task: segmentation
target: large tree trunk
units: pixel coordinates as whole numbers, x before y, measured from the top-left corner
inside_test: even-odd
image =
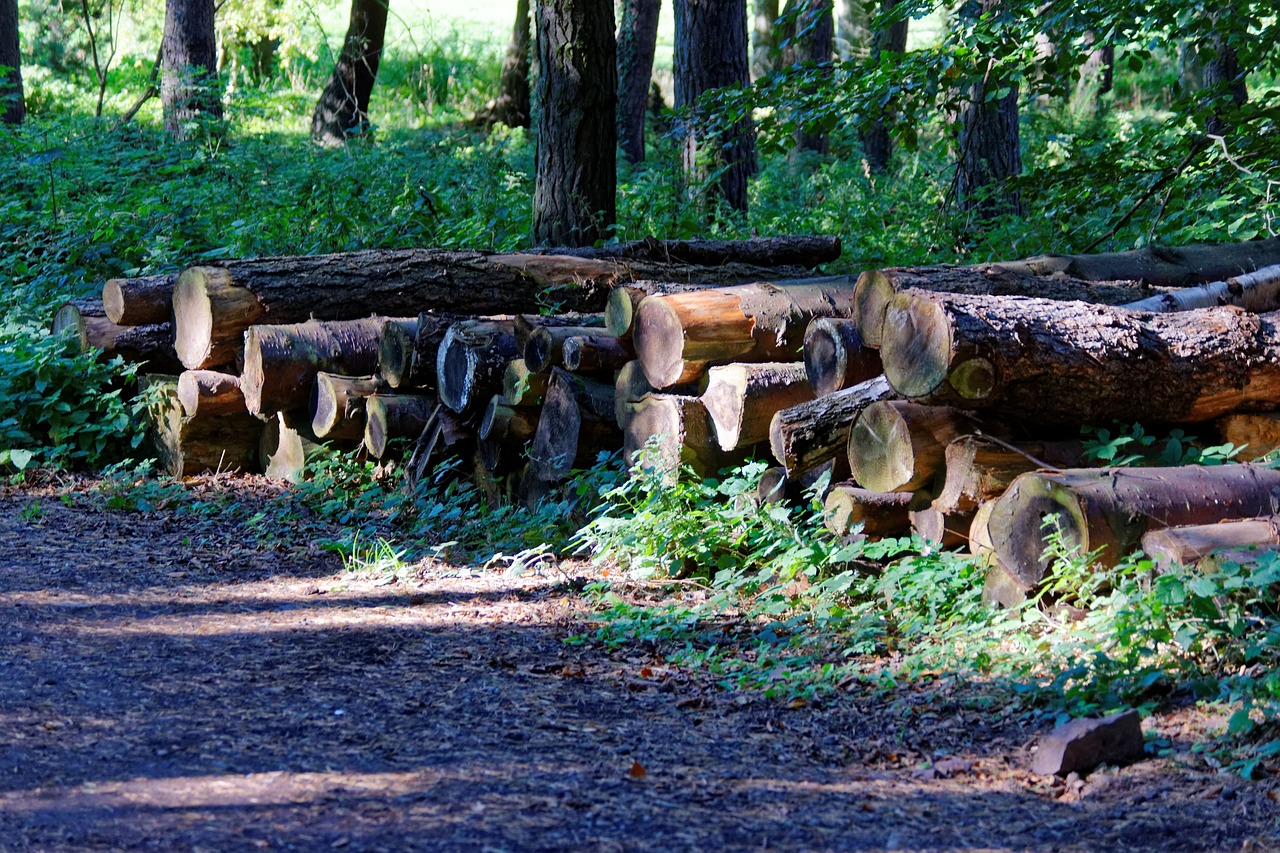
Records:
[[[897,398],[884,376],[880,376],[843,390],[779,411],[770,423],[770,449],[777,462],[786,468],[788,476],[795,476],[831,460],[845,458],[851,426],[861,412],[870,405],[878,401]]]
[[[751,48],[750,75],[753,80],[767,75],[776,71],[779,42],[776,23],[780,15],[780,0],[755,0],[752,7],[753,17]]]
[[[1232,307],[1149,315],[1104,306],[1011,297],[1002,298],[906,293],[896,296],[886,315],[881,353],[889,381],[898,393],[915,401],[994,410],[1032,422],[1075,425],[1105,423],[1111,420],[1184,423],[1208,420],[1235,411],[1275,409],[1280,396],[1280,314],[1251,314]]]
[[[832,0],[790,0],[787,7],[787,13],[791,18],[788,48],[784,52],[784,66],[814,65],[818,67],[820,76],[827,80],[831,75],[831,62],[833,57],[835,29]],[[798,149],[824,153],[828,150],[827,134],[820,130],[808,130],[802,126],[795,131],[794,139]],[[805,86],[804,94],[811,97],[815,91],[814,86]]]
[[[889,133],[888,116],[883,111],[872,119],[861,133],[861,142],[869,170],[878,174],[888,170],[892,154],[892,143]],[[870,57],[867,62],[874,67],[884,60],[886,54],[903,54],[906,49],[909,19],[905,19],[877,27],[872,37]],[[881,0],[881,14],[887,15],[892,12],[897,0]]]
[[[162,51],[163,75],[161,85],[161,98],[166,132],[178,140],[188,138],[193,121],[200,119],[221,120],[223,113],[217,75],[217,49],[215,31],[215,0],[167,0]]]
[[[530,0],[517,0],[515,22],[501,71],[498,97],[475,118],[476,123],[488,127],[498,123],[510,127],[529,128],[531,123],[530,77],[531,73],[531,27]]]
[[[368,111],[371,93],[377,74],[384,42],[389,0],[352,0],[348,30],[332,75],[313,112],[311,134],[313,140],[325,146],[342,146],[348,136],[365,133],[369,125]]]
[[[1203,68],[1204,87],[1213,95],[1215,104],[1205,123],[1205,133],[1213,135],[1227,135],[1232,129],[1232,125],[1226,120],[1224,107],[1228,103],[1237,108],[1247,102],[1248,96],[1246,84],[1247,69],[1240,68],[1238,55],[1233,42],[1249,29],[1247,19],[1238,19],[1231,13],[1215,12],[1211,14],[1215,27],[1221,29],[1213,36],[1208,50],[1209,56]]]
[[[645,123],[656,44],[661,0],[622,0],[617,44],[618,98],[617,120],[620,146],[626,158],[635,164],[645,160]]]
[[[988,75],[971,85],[960,109],[955,194],[960,207],[982,219],[1006,215],[1023,215],[1023,206],[1020,193],[1010,182],[1022,172],[1018,116],[1019,86],[1015,80],[994,79]],[[981,0],[975,4],[984,14],[998,11],[1003,0]],[[1001,89],[1008,89],[1004,97],[994,97]]]
[[[536,243],[583,247],[608,238],[616,221],[616,138],[617,69],[612,0],[537,0],[538,83],[537,160],[532,237]]]
[[[674,80],[676,108],[693,111],[700,96],[713,89],[748,84],[748,72],[745,0],[674,0],[675,26]],[[707,180],[708,158],[716,163],[710,169],[722,169],[718,183],[720,193],[731,208],[744,212],[747,207],[747,182],[757,169],[753,123],[746,116],[715,140],[708,139],[697,116],[693,116],[684,131],[684,178],[691,189]]]
[[[0,121],[9,124],[19,124],[25,119],[26,113],[21,67],[21,55],[19,33],[17,0],[0,0],[0,67],[8,69],[0,73]]]

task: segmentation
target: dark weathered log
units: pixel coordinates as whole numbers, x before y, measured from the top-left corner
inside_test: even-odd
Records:
[[[1141,539],[1142,550],[1155,562],[1157,570],[1166,572],[1175,566],[1197,566],[1206,570],[1226,562],[1245,563],[1254,561],[1280,550],[1280,517],[1271,516],[1263,518],[1176,527],[1148,532]]]
[[[859,487],[854,483],[848,482],[833,486],[825,501],[824,510],[824,520],[828,529],[837,536],[844,537],[859,532],[872,539],[905,534],[910,528],[909,512],[913,496],[909,493],[885,493],[875,492]],[[860,531],[853,528],[861,524]]]
[[[791,496],[789,486],[793,482],[788,480],[785,467],[777,466],[772,466],[763,471],[757,486],[756,497],[758,502],[762,504],[776,504],[786,502]]]
[[[379,373],[391,388],[435,388],[437,383],[436,366],[439,349],[450,326],[457,322],[473,318],[461,315],[435,312],[422,312],[413,320],[389,320],[384,327],[379,347]]]
[[[645,375],[641,364],[638,360],[629,362],[620,368],[615,381],[615,392],[616,420],[621,425],[626,418],[622,408],[625,404],[637,402],[646,395],[655,391]],[[700,396],[705,390],[708,379],[705,373],[692,382],[671,387],[665,392],[679,396]]]
[[[110,279],[103,286],[102,298],[105,315],[114,325],[135,326],[170,323],[171,317],[173,289],[178,275],[166,274],[124,279]]]
[[[592,334],[568,337],[562,343],[562,358],[565,368],[573,372],[611,372],[619,369],[635,358],[635,353],[630,341],[613,335]]]
[[[599,330],[593,327],[571,326],[553,326],[547,325],[534,329],[521,353],[528,369],[535,373],[545,373],[553,367],[564,367],[564,344],[570,338],[590,335]]]
[[[436,377],[440,400],[452,411],[462,413],[474,410],[487,403],[491,396],[501,390],[503,375],[508,363],[518,356],[513,319],[475,319],[459,321],[451,325],[439,347],[436,363]]]
[[[1276,314],[1256,315],[1231,307],[1152,315],[1096,305],[1029,299],[903,293],[896,296],[886,315],[882,355],[888,380],[899,394],[917,401],[989,409],[1035,422],[1073,424],[1121,421],[1192,422],[1208,420],[1233,411],[1273,409],[1280,400],[1280,334]]]
[[[806,330],[803,347],[804,363],[809,381],[816,395],[823,396],[851,386],[883,374],[879,352],[864,344],[857,328],[857,320],[825,317],[812,320]]]
[[[1071,469],[1058,473],[1029,473],[1019,476],[994,506],[987,528],[1000,566],[1013,584],[1026,593],[1036,588],[1050,568],[1052,557],[1045,554],[1052,536],[1067,550],[1083,555],[1104,566],[1112,566],[1139,545],[1142,536],[1150,530],[1230,519],[1253,518],[1271,514],[1280,494],[1280,471],[1247,465],[1226,465],[1213,467],[1187,466],[1173,468]]]
[[[483,441],[495,441],[519,448],[529,441],[535,434],[540,413],[535,407],[512,407],[503,395],[493,395],[481,419],[477,435]]]
[[[517,348],[522,354],[526,349],[533,334],[538,330],[545,327],[557,328],[566,326],[587,328],[596,331],[604,326],[604,313],[592,313],[570,312],[552,315],[538,314],[518,314],[513,317]]]
[[[1231,305],[1255,312],[1268,312],[1280,310],[1280,265],[1273,265],[1253,272],[1199,286],[1166,292],[1124,305],[1129,310],[1161,313]]]
[[[367,399],[386,387],[379,376],[346,376],[319,371],[315,379],[311,426],[314,435],[327,440],[338,439],[362,441],[365,435]]]
[[[744,286],[651,297],[641,302],[634,330],[635,347],[650,382],[658,389],[693,380],[710,365],[737,362],[787,361],[799,359],[805,330],[810,320],[818,316],[851,316],[853,309],[853,280],[843,277],[809,283],[785,285],[758,283]]]
[[[793,476],[836,458],[846,459],[849,433],[854,420],[868,406],[877,401],[897,398],[884,376],[880,376],[830,395],[826,395],[781,411],[774,415],[770,425],[770,444],[773,457]]]
[[[410,316],[425,310],[480,315],[536,311],[541,304],[557,304],[564,310],[601,311],[611,286],[636,279],[705,280],[726,284],[762,280],[774,271],[741,265],[713,268],[644,261],[599,260],[558,255],[512,254],[418,249],[364,251],[329,255],[233,260],[183,271],[175,288],[173,304],[178,355],[188,368],[211,367],[234,360],[244,330],[265,318],[276,324],[301,322],[311,318],[326,320],[353,319],[374,314]]]
[[[503,373],[502,392],[508,404],[513,406],[540,407],[544,398],[550,374],[538,374],[529,370],[523,359],[515,359],[508,363]]]
[[[447,457],[467,458],[475,450],[478,415],[473,414],[461,415],[446,408],[442,403],[435,401],[431,405],[427,420],[412,447],[412,451],[403,466],[406,487],[412,492],[416,490],[436,468],[436,463]]]
[[[1079,301],[1120,306],[1155,295],[1157,291],[1138,281],[1094,282],[1055,275],[1039,275],[1016,265],[988,264],[971,267],[942,266],[889,268],[864,272],[859,276],[855,289],[856,318],[860,335],[866,346],[881,347],[881,326],[888,306],[898,292],[911,289],[940,293],[991,296],[1021,296],[1060,301]]]
[[[365,399],[365,429],[363,439],[364,447],[373,458],[380,459],[386,455],[390,442],[395,439],[415,439],[421,435],[435,407],[435,401],[421,395],[395,395],[375,394]]]
[[[547,482],[559,482],[573,470],[588,467],[594,463],[599,451],[619,447],[622,437],[614,418],[613,387],[606,384],[592,381],[558,368],[554,368],[531,449],[531,462],[537,477]]]
[[[950,407],[926,406],[900,400],[886,400],[869,404],[855,421],[849,434],[848,457],[853,478],[863,487],[880,492],[915,491],[930,484],[942,469],[947,445],[963,435],[980,432],[984,429],[969,413]]]
[[[144,387],[157,387],[161,389],[148,413],[152,439],[166,470],[175,477],[181,478],[207,472],[258,471],[258,445],[262,424],[241,407],[239,413],[216,411],[216,407],[198,408],[193,416],[185,416],[178,389],[178,380],[173,376],[151,375],[144,382]]]
[[[690,467],[698,477],[713,473],[727,463],[728,458],[717,446],[711,421],[702,400],[696,397],[651,393],[637,402],[624,404],[623,435],[624,460],[628,466],[638,466],[655,474],[665,482],[673,482],[678,478],[681,467]]]
[[[1223,441],[1244,448],[1239,458],[1245,460],[1256,459],[1271,453],[1280,447],[1280,413],[1271,412],[1249,414],[1239,413],[1225,416],[1217,424],[1219,433]]]
[[[51,327],[53,335],[65,335],[81,353],[95,347],[102,350],[104,360],[119,355],[125,362],[145,366],[149,372],[167,375],[180,373],[183,369],[174,352],[171,323],[161,323],[142,326],[119,326],[107,319],[101,301],[96,299],[78,299],[63,304],[55,314]]]
[[[1021,443],[1016,445],[993,441],[988,435],[961,436],[947,445],[945,452],[945,480],[932,506],[945,514],[972,512],[980,505],[1000,496],[1018,475],[1034,470],[1084,467],[1084,448],[1078,441]]]
[[[715,427],[715,435],[721,449],[727,451],[746,447],[769,438],[770,424],[775,414],[784,409],[812,400],[814,396],[803,363],[767,363],[735,364],[711,368],[708,372],[708,383],[702,399]]]
[[[1126,280],[1140,280],[1155,286],[1182,287],[1221,280],[1280,263],[1280,238],[1273,238],[1229,244],[1194,244],[1181,247],[1147,247],[1138,250],[1090,255],[1042,255],[1020,262],[1009,262],[1000,265],[1013,270],[1024,270],[1041,275],[1059,274],[1091,281]]]
[[[360,320],[334,321],[312,321],[289,325],[257,325],[250,327],[245,336],[245,361],[241,376],[241,386],[248,409],[254,415],[308,408],[316,375],[321,371],[343,375],[370,375],[377,371],[381,333],[386,319],[373,317]]]
[[[823,235],[800,235],[728,240],[699,239],[691,240],[658,240],[651,236],[635,242],[610,244],[594,247],[546,250],[551,253],[571,255],[584,258],[638,260],[668,262],[715,267],[732,263],[747,264],[763,267],[781,267],[792,266],[812,268],[839,259],[842,251],[840,237]]]
[[[184,371],[177,379],[176,392],[185,417],[192,418],[201,416],[208,417],[222,415],[249,415],[237,376],[213,371]]]

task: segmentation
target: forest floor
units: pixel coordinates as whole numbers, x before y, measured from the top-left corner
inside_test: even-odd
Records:
[[[564,565],[542,577],[437,564],[403,580],[354,574],[321,548],[264,543],[227,517],[108,511],[85,484],[0,490],[0,801],[0,850],[512,850],[1279,850],[1276,780],[1252,782],[1213,773],[1185,746],[1221,721],[1191,707],[1147,719],[1144,726],[1174,744],[1171,754],[1065,781],[1035,777],[1025,769],[1037,734],[1014,714],[970,710],[927,685],[879,695],[857,684],[836,698],[795,708],[759,695],[724,692],[702,673],[671,669],[651,650],[567,645],[564,638],[590,630],[590,602],[565,578],[590,576],[590,567]],[[266,490],[262,480],[230,484],[249,505]]]

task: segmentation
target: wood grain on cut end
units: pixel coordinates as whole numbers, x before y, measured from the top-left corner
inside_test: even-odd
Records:
[[[937,303],[924,296],[917,296],[908,291],[895,296],[886,309],[882,326],[881,357],[887,378],[895,390],[904,397],[923,397],[940,388],[947,380],[953,347],[948,319]]]
[[[201,415],[248,414],[238,376],[209,370],[184,371],[179,375],[176,388],[177,396],[186,417]]]

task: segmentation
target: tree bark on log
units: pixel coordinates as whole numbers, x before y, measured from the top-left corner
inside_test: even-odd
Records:
[[[651,236],[632,242],[606,244],[594,247],[548,249],[547,252],[587,258],[674,263],[715,268],[727,264],[745,264],[763,268],[796,268],[797,277],[804,278],[802,268],[813,268],[840,259],[843,244],[838,236],[820,235],[769,236],[736,240],[699,239],[685,240],[659,240]],[[654,281],[648,283],[660,285],[671,282]]]
[[[1245,460],[1256,459],[1271,453],[1280,447],[1280,413],[1268,412],[1252,414],[1231,414],[1221,419],[1216,426],[1222,440],[1244,449],[1240,457]]]
[[[789,476],[794,476],[833,459],[846,459],[850,428],[859,414],[874,402],[897,398],[885,377],[880,376],[835,393],[779,411],[770,423],[770,447],[775,460],[786,468]]]
[[[810,384],[817,396],[827,395],[881,375],[883,370],[879,353],[864,344],[854,319],[819,317],[810,322],[806,330],[803,346],[804,363]]]
[[[251,473],[258,470],[258,447],[262,424],[241,408],[240,413],[220,412],[214,407],[200,409],[197,405],[197,414],[190,416],[184,414],[184,403],[180,400],[177,379],[171,376],[153,375],[144,380],[146,385],[159,386],[162,390],[161,398],[148,412],[153,442],[167,471],[175,477],[182,478],[208,472],[238,471]]]
[[[346,376],[321,371],[315,377],[313,413],[311,423],[312,432],[318,437],[326,440],[341,439],[358,442],[363,440],[366,429],[366,400],[386,387],[379,376]]]
[[[589,335],[601,331],[597,328],[582,326],[558,326],[544,325],[534,330],[529,336],[527,343],[520,352],[527,368],[535,373],[544,373],[555,367],[564,367],[564,344],[569,338]]]
[[[1225,280],[1163,293],[1124,305],[1128,310],[1160,313],[1230,305],[1259,313],[1280,310],[1280,265],[1272,265],[1253,272],[1233,277]]]
[[[1140,544],[1141,537],[1150,530],[1228,519],[1255,518],[1271,514],[1280,494],[1280,471],[1245,465],[1226,465],[1213,467],[1189,466],[1171,468],[1071,469],[1058,473],[1029,473],[1019,476],[993,507],[988,527],[1000,567],[1017,587],[1027,593],[1039,586],[1052,562],[1045,554],[1052,534],[1065,547],[1103,566],[1113,566]],[[1056,523],[1044,524],[1049,515],[1056,517]]]
[[[595,330],[603,325],[603,313],[588,313],[570,312],[556,315],[532,314],[518,314],[513,317],[517,349],[523,353],[535,332],[544,327],[562,327],[569,326],[589,328]]]
[[[386,455],[391,441],[395,439],[414,439],[422,435],[436,402],[422,395],[399,394],[395,395],[376,394],[368,397],[365,402],[365,426],[363,442],[365,448],[374,459],[381,459]]]
[[[701,398],[657,393],[647,395],[638,402],[624,404],[623,443],[624,461],[629,468],[638,465],[657,476],[665,483],[674,483],[678,478],[681,467],[686,465],[699,477],[714,473],[726,464],[727,458],[716,444],[713,426]]]
[[[450,326],[457,322],[473,318],[462,315],[423,311],[415,320],[389,320],[384,327],[379,346],[379,373],[391,388],[433,388],[437,386],[436,365],[439,348]]]
[[[541,410],[531,407],[513,407],[502,394],[492,397],[481,419],[478,434],[481,441],[492,440],[519,447],[531,440],[535,433]]]
[[[124,279],[117,278],[108,280],[103,286],[102,299],[105,316],[115,325],[133,326],[170,323],[171,319],[173,291],[178,275],[166,274]]]
[[[624,423],[625,415],[622,406],[627,403],[635,403],[657,390],[649,382],[639,361],[631,361],[624,365],[619,371],[615,379],[615,404],[617,408],[617,420],[620,426]],[[706,390],[708,377],[704,374],[693,382],[670,387],[664,392],[680,396],[689,396],[700,397]]]
[[[591,466],[600,450],[617,447],[620,443],[620,432],[614,420],[613,388],[554,367],[531,450],[531,461],[537,478],[547,482],[557,482],[567,477],[572,470]]]
[[[440,400],[452,411],[460,413],[471,411],[488,401],[493,394],[501,390],[502,378],[508,363],[518,356],[513,320],[507,319],[476,319],[460,321],[451,325],[438,350],[436,365],[437,384]]]
[[[769,438],[771,420],[777,412],[812,400],[814,396],[803,363],[767,363],[754,364],[735,364],[711,368],[708,372],[708,383],[702,399],[715,427],[715,435],[721,450],[728,451],[748,447]]]
[[[322,371],[350,376],[361,376],[374,374],[378,368],[379,345],[386,317],[344,321],[316,321],[287,325],[257,325],[250,327],[245,338],[245,362],[241,377],[241,386],[249,412],[255,415],[308,408],[316,374]]]
[[[62,305],[55,314],[51,327],[53,335],[68,335],[80,352],[86,352],[91,348],[100,348],[105,359],[119,355],[126,363],[142,365],[149,372],[167,375],[177,375],[183,369],[174,352],[171,324],[167,322],[142,326],[121,326],[110,322],[99,299],[77,299]]]
[[[988,436],[974,435],[957,438],[948,444],[945,451],[945,480],[932,506],[946,514],[972,512],[982,504],[1000,496],[1018,475],[1031,471],[1083,467],[1084,449],[1079,441],[1025,443],[1014,445],[994,441]]]
[[[916,491],[930,484],[944,466],[946,446],[963,435],[985,431],[982,425],[969,413],[950,407],[921,405],[902,400],[885,400],[868,405],[854,421],[849,435],[848,456],[853,478],[863,487],[880,492]]]
[[[565,339],[562,344],[562,358],[565,368],[572,372],[610,372],[618,370],[635,358],[635,353],[630,341],[611,335],[592,333],[594,334],[573,336]]]
[[[1031,299],[905,294],[896,296],[886,315],[881,353],[888,379],[898,393],[914,401],[986,409],[1044,424],[1106,423],[1110,420],[1183,423],[1208,420],[1235,411],[1274,409],[1280,400],[1280,314],[1256,315],[1230,307],[1151,315],[1102,306]]]
[[[1216,557],[1218,562],[1249,563],[1280,549],[1280,517],[1272,515],[1264,518],[1175,527],[1148,532],[1141,539],[1142,550],[1154,561],[1158,571],[1167,572],[1176,566],[1208,568],[1204,563],[1207,558]]]
[[[523,359],[515,359],[508,363],[503,373],[502,388],[503,395],[509,405],[521,407],[541,407],[549,381],[549,374],[537,374],[529,370]]]
[[[869,539],[902,535],[910,529],[910,519],[909,512],[913,497],[911,493],[881,493],[862,488],[851,481],[833,486],[825,501],[824,508],[824,521],[827,528],[838,537],[846,537],[858,533],[853,528],[857,525],[862,524],[860,532]]]
[[[853,280],[841,277],[817,283],[782,285],[759,283],[729,288],[650,297],[641,303],[634,330],[635,347],[650,382],[659,389],[694,379],[710,365],[737,362],[789,361],[799,357],[807,324],[817,316],[851,316],[853,311]]]
[[[537,311],[543,303],[559,304],[563,310],[600,311],[612,286],[639,279],[660,279],[735,284],[766,279],[777,271],[746,265],[733,265],[717,268],[637,260],[600,260],[559,255],[509,254],[421,249],[404,249],[236,260],[184,270],[175,287],[173,302],[178,354],[191,370],[232,362],[240,348],[242,332],[268,315],[274,325],[307,321],[355,319],[373,314],[409,316],[428,311],[474,316]]]
[[[238,376],[212,371],[185,371],[177,377],[176,391],[184,416],[188,418],[248,414]]]
[[[1039,275],[1059,274],[1074,278],[1097,282],[1126,280],[1139,281],[1154,287],[1182,287],[1222,280],[1280,263],[1280,236],[1265,239],[1227,244],[1192,244],[1180,247],[1152,247],[1116,253],[1103,253],[1090,255],[1046,254],[1018,262],[1007,262],[997,265],[1012,270],[1022,270]]]

